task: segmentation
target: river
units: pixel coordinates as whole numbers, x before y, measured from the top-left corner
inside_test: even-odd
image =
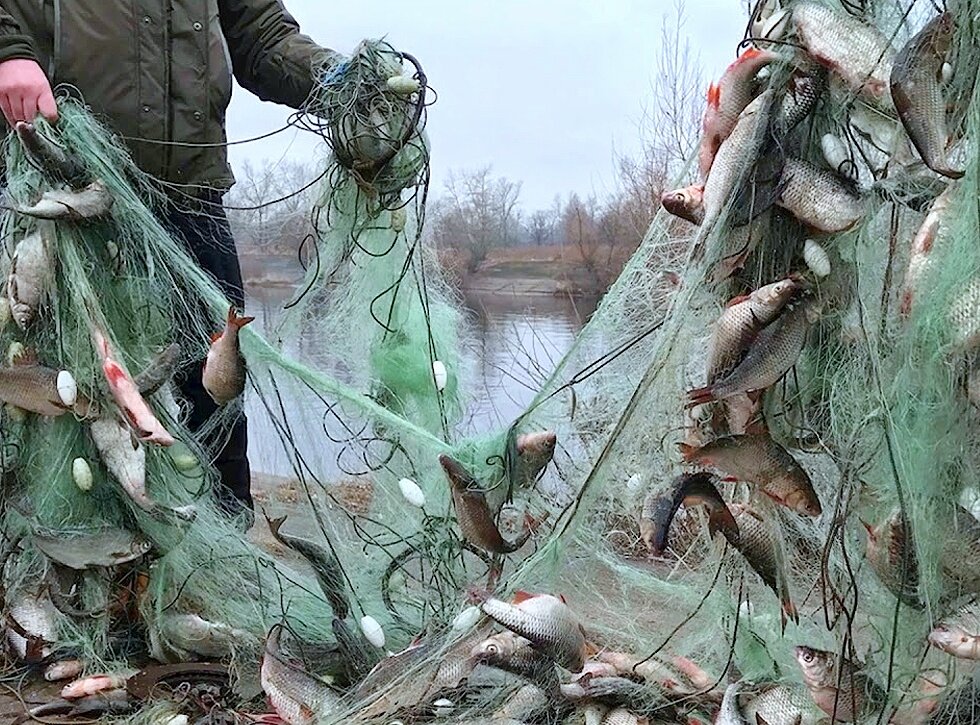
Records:
[[[472,341],[465,347],[472,378],[471,403],[464,418],[464,427],[469,434],[491,431],[510,424],[525,409],[537,390],[570,347],[595,305],[595,300],[574,300],[546,295],[528,295],[470,292],[464,297]],[[249,393],[247,401],[250,434],[249,457],[254,471],[279,476],[291,476],[292,468],[279,437],[256,394]],[[296,426],[297,412],[303,410],[302,400],[286,400],[284,404],[294,421],[292,435],[297,446],[304,454],[329,466],[342,452],[325,433],[320,420],[307,420]],[[259,332],[268,334],[281,318],[283,305],[293,293],[289,287],[251,286],[248,291],[247,313],[256,317],[255,325]],[[340,471],[327,469],[326,476],[335,475]],[[330,341],[307,341],[313,345]]]

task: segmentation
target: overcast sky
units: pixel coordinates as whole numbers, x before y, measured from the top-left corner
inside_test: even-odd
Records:
[[[362,38],[385,36],[397,48],[413,53],[422,63],[439,100],[429,111],[434,190],[438,193],[449,169],[474,169],[490,163],[495,174],[523,181],[522,204],[526,211],[549,206],[555,195],[605,193],[613,186],[613,151],[630,153],[637,148],[639,120],[651,95],[651,83],[659,51],[660,29],[664,13],[672,13],[673,0],[418,0],[409,3],[392,0],[284,0],[306,34],[326,46],[348,54]],[[745,24],[741,0],[686,0],[687,30],[709,78],[719,75],[733,58]],[[231,140],[253,137],[285,125],[289,109],[262,102],[236,86],[228,121]],[[244,160],[313,159],[318,141],[312,134],[290,130],[271,139],[230,148],[236,172]]]

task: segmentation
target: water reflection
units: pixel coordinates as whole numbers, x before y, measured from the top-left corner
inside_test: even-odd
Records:
[[[463,433],[473,434],[494,430],[510,424],[524,410],[565,353],[595,306],[595,300],[573,300],[542,295],[529,296],[495,293],[468,293],[464,301],[468,312],[470,337],[465,349],[470,383],[469,402],[462,426]],[[324,421],[319,414],[304,417],[302,394],[284,389],[282,405],[290,413],[291,427],[289,433],[303,455],[328,477],[342,475],[336,461],[353,454],[335,441],[344,435],[331,435],[331,428],[340,426],[340,421]],[[280,436],[256,395],[250,393],[247,404],[250,421],[250,459],[256,472],[285,475],[292,473],[290,459],[280,440]],[[268,287],[249,288],[248,312],[256,317],[255,327],[263,334],[275,336],[283,305],[291,299],[292,289]],[[304,335],[302,340],[287,339],[287,350],[305,360],[315,359],[318,346],[330,344]]]

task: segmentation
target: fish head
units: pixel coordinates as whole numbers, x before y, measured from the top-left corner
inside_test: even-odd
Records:
[[[553,431],[541,431],[519,435],[517,439],[517,446],[518,454],[522,454],[526,452],[536,454],[550,454],[554,451],[557,441],[557,434]]]
[[[800,488],[796,490],[788,496],[788,502],[795,511],[806,516],[813,517],[819,517],[822,513],[822,507],[815,495],[811,495],[809,490]]]
[[[478,489],[479,487],[477,483],[473,477],[459,461],[445,454],[440,454],[439,461],[451,484],[454,489],[461,490]]]
[[[703,185],[692,185],[687,187],[665,192],[661,196],[661,204],[669,213],[692,223],[699,223],[703,215]]]
[[[503,662],[513,654],[518,645],[518,637],[510,632],[504,632],[491,636],[474,646],[470,653],[470,661],[488,664]]]
[[[802,671],[806,684],[811,687],[819,687],[833,685],[835,681],[834,674],[834,666],[835,654],[801,645],[794,648],[794,655]]]
[[[962,644],[968,643],[971,638],[962,628],[948,621],[942,620],[933,627],[928,636],[929,643],[938,648],[944,650],[948,650]]]

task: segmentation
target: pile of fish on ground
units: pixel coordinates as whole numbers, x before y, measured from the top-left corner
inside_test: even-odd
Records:
[[[261,659],[258,681],[277,717],[289,723],[400,721],[812,723],[822,721],[975,722],[979,524],[970,509],[976,499],[980,278],[975,27],[980,4],[960,1],[939,14],[931,3],[759,2],[750,30],[753,41],[710,91],[696,184],[665,195],[664,206],[695,224],[681,231],[666,211],[658,216],[637,254],[526,412],[505,431],[474,436],[453,413],[461,405],[454,326],[433,326],[425,278],[433,270],[417,235],[424,204],[408,222],[398,212],[403,188],[418,186],[420,143],[412,142],[425,96],[424,76],[403,77],[386,63],[387,46],[373,42],[324,77],[325,134],[334,151],[317,257],[336,262],[310,278],[328,306],[331,274],[345,287],[344,310],[360,295],[406,290],[376,306],[371,343],[319,373],[242,330],[242,345],[256,393],[281,433],[323,540],[297,540],[269,521],[279,540],[309,558],[317,583],[270,570],[236,570],[206,586],[195,567],[262,558],[197,541],[202,499],[153,487],[161,511],[142,513],[137,501],[124,512],[152,532],[152,513],[186,523],[187,559],[167,553],[151,567],[146,623],[157,633],[177,600],[199,630],[181,640],[188,659],[213,642]],[[29,338],[47,363],[62,349],[89,349],[89,376],[71,369],[80,391],[97,400],[104,354],[122,344],[114,327],[102,347],[88,320]],[[51,453],[33,438],[20,448],[38,461],[20,485],[35,486],[24,520],[84,506],[49,480]],[[312,423],[344,448],[340,460],[328,461],[291,446],[298,428]],[[74,219],[76,244],[59,244],[59,262],[83,254],[110,254],[106,234],[92,239]],[[31,543],[4,579],[36,585],[31,568],[44,555]],[[53,304],[59,314],[93,316],[88,290],[114,289],[105,282],[78,286],[79,305]],[[290,384],[312,396],[314,411],[288,409],[279,393]],[[226,689],[204,683],[181,702],[213,703]],[[196,280],[214,325],[227,306]],[[154,338],[125,360],[134,367],[170,340]],[[119,302],[119,309],[154,311],[151,295]],[[226,605],[239,591],[253,594],[253,612]],[[20,635],[37,660],[48,638]],[[409,386],[390,371],[396,358],[412,373]],[[32,431],[56,430],[57,423],[28,417]],[[420,318],[424,323],[422,363],[413,344]],[[356,266],[376,263],[381,287]],[[85,594],[110,568],[67,593]],[[189,359],[206,352],[195,332]],[[131,277],[158,280],[159,266]],[[242,645],[260,629],[261,649]],[[85,430],[84,412],[67,421]],[[60,622],[58,652],[68,650]],[[136,721],[162,716],[149,708]]]

